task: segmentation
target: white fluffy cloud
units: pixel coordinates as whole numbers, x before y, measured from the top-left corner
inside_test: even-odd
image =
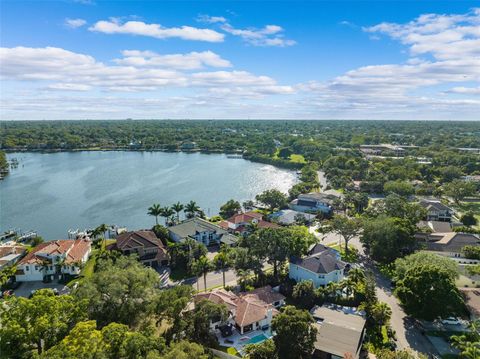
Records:
[[[205,67],[231,67],[232,65],[229,61],[222,58],[217,54],[211,51],[196,52],[192,52],[185,54],[173,54],[163,55],[149,51],[126,50],[122,52],[123,58],[114,60],[117,64],[122,65],[140,67],[165,67],[183,70],[188,70],[201,69]]]
[[[193,40],[211,42],[222,42],[225,35],[210,29],[203,29],[189,26],[185,26],[168,28],[164,27],[159,24],[150,24],[140,21],[128,21],[123,23],[117,19],[112,18],[108,21],[103,20],[97,22],[89,28],[90,31],[108,34],[125,34],[146,36],[160,39],[173,38],[178,38],[186,40]]]
[[[260,29],[256,28],[239,29],[232,26],[226,18],[220,16],[198,15],[197,21],[210,24],[221,24],[220,28],[227,33],[242,38],[247,43],[254,46],[269,46],[286,47],[296,44],[295,40],[286,39],[283,34],[284,30],[281,26],[275,25],[267,25]]]
[[[78,18],[76,19],[65,18],[65,25],[70,28],[78,28],[83,26],[87,23],[86,20]]]

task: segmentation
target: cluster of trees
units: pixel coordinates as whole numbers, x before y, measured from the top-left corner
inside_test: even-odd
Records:
[[[4,151],[0,151],[0,174],[5,174],[9,172],[9,165],[7,160],[6,155]]]
[[[11,358],[153,358],[209,358],[202,345],[214,345],[208,330],[210,319],[226,315],[226,308],[210,302],[202,303],[189,313],[184,311],[193,294],[191,286],[180,286],[164,290],[159,289],[159,278],[155,271],[138,263],[134,257],[121,256],[104,259],[99,256],[94,275],[79,282],[78,286],[71,294],[58,296],[50,289],[39,290],[30,299],[12,296],[4,300],[0,308],[0,352],[5,356]]]
[[[159,224],[158,217],[162,217],[165,218],[165,226],[172,225],[180,221],[180,215],[183,211],[187,219],[198,217],[205,218],[205,214],[195,201],[191,201],[184,205],[179,202],[176,203],[171,206],[166,206],[162,207],[160,204],[156,203],[149,207],[147,214],[155,217],[155,222],[158,227]]]
[[[407,313],[413,315],[414,317],[429,320],[463,314],[465,310],[463,298],[456,286],[455,281],[459,276],[457,264],[451,259],[426,252],[418,252],[401,259],[397,259],[395,263],[395,272],[394,279],[396,283],[396,294],[402,303]]]

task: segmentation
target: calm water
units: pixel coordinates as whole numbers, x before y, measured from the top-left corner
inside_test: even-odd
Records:
[[[0,184],[0,232],[10,229],[35,230],[46,239],[66,238],[68,229],[80,229],[91,228],[103,223],[114,224],[132,229],[152,227],[154,218],[146,214],[149,206],[154,203],[159,203],[163,206],[177,202],[186,203],[191,200],[196,201],[208,215],[217,214],[221,205],[231,198],[241,201],[249,199],[266,189],[275,188],[286,192],[297,179],[293,172],[241,159],[230,159],[223,155],[150,152],[79,152],[50,154],[28,153],[9,154],[9,158],[17,158],[20,162],[18,169],[14,169]]]

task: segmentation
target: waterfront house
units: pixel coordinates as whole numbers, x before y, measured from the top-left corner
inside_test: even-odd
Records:
[[[235,245],[238,240],[238,238],[219,226],[200,218],[197,217],[188,219],[177,225],[168,228],[170,238],[176,242],[183,242],[189,238],[208,246],[213,245],[219,245],[222,243],[229,246]]]
[[[320,244],[316,244],[304,258],[291,258],[289,264],[289,277],[297,282],[311,280],[316,288],[325,286],[331,282],[340,282],[344,277],[344,271],[346,264],[341,259],[338,251]]]
[[[293,225],[299,222],[304,222],[302,223],[310,224],[315,221],[316,217],[314,214],[306,213],[293,210],[289,209],[285,209],[274,213],[270,215],[270,219],[274,220],[278,223],[284,225]]]
[[[229,312],[229,316],[227,323],[218,321],[210,324],[211,332],[219,332],[224,325],[233,325],[240,334],[244,334],[251,331],[268,329],[271,325],[272,318],[279,313],[273,303],[277,303],[277,308],[284,303],[285,297],[282,295],[273,291],[271,287],[263,287],[251,292],[245,292],[238,295],[223,289],[218,289],[210,292],[197,294],[193,301],[197,303],[202,300],[208,300],[218,304],[224,304],[227,308]]]
[[[193,151],[197,149],[197,143],[192,141],[186,141],[182,143],[180,147],[182,151]]]
[[[108,249],[117,250],[123,253],[124,255],[137,254],[139,261],[145,265],[154,267],[165,266],[169,265],[169,256],[166,248],[159,238],[158,239],[154,232],[150,230],[141,230],[137,231],[134,231],[123,233],[117,236],[116,243],[112,244]]]
[[[425,220],[430,221],[451,222],[454,211],[449,207],[441,203],[440,200],[432,200],[424,199],[419,202],[420,205],[427,210],[427,216]]]
[[[321,213],[330,214],[334,209],[334,204],[337,200],[341,198],[341,195],[336,193],[332,191],[326,192],[316,192],[305,194],[300,194],[297,198],[290,202],[289,207],[295,211],[311,213]]]
[[[425,249],[440,255],[455,258],[462,258],[465,262],[469,262],[469,260],[465,259],[461,249],[466,246],[480,246],[480,239],[478,235],[469,233],[452,232],[441,233],[437,232],[435,233],[418,233],[415,235],[416,239],[422,242],[425,242]],[[473,260],[472,260],[472,262],[478,262]]]
[[[0,269],[9,266],[13,265],[19,261],[26,253],[26,247],[20,245],[14,244],[7,244],[3,245],[0,245]]]
[[[27,281],[37,281],[59,279],[67,275],[76,276],[80,273],[82,265],[88,260],[91,252],[91,242],[87,239],[78,239],[76,240],[58,240],[41,243],[17,263],[16,281],[20,282]]]
[[[359,358],[366,331],[366,321],[360,312],[354,308],[331,305],[325,305],[321,307],[314,307],[311,311],[317,330],[316,340],[314,345],[315,349],[313,355],[314,358],[327,359],[345,358],[347,357],[357,359]]]
[[[219,223],[219,226],[224,229],[231,233],[237,233],[243,235],[250,233],[253,225],[260,229],[263,228],[280,228],[277,224],[269,222],[263,220],[263,215],[257,212],[249,211],[250,212],[236,214],[226,220]]]

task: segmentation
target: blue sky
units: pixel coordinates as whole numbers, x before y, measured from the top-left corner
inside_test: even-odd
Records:
[[[308,1],[304,2],[274,1],[194,1],[81,1],[2,1],[0,18],[1,116],[3,120],[150,118],[373,119],[422,119],[475,120],[480,119],[480,3],[464,1],[352,1]]]

